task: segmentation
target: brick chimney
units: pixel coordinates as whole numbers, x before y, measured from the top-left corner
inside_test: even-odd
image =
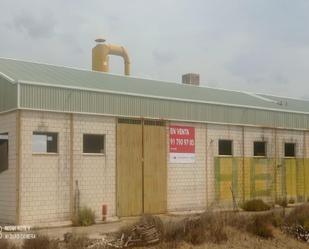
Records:
[[[200,75],[195,73],[189,73],[182,75],[182,83],[184,84],[188,84],[192,85],[199,86],[200,82]]]

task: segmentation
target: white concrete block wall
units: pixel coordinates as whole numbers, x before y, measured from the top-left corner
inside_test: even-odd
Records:
[[[279,129],[275,132],[275,130],[270,128],[263,128],[245,127],[245,156],[249,157],[253,156],[253,141],[266,141],[267,145],[267,157],[272,158],[276,157],[276,153],[275,149],[277,145],[277,155],[279,160],[284,158],[284,143],[296,143],[296,157],[299,158],[303,157],[304,149],[304,131],[289,130]],[[309,134],[305,132],[305,136],[307,140],[307,148],[309,144]],[[308,148],[307,150],[307,156],[309,155]],[[277,131],[277,135],[275,134]],[[277,140],[277,142],[274,141]]]
[[[168,212],[186,210],[196,210],[205,208],[206,204],[206,165],[205,161],[206,152],[205,143],[206,133],[206,129],[205,125],[201,124],[181,123],[170,123],[170,125],[181,125],[186,126],[195,127],[195,145],[196,159],[195,163],[189,164],[174,164],[169,162],[169,130],[167,125],[167,139],[168,147],[167,145],[168,153],[167,151],[168,173],[168,197],[167,195],[168,203]]]
[[[304,132],[304,136],[306,148],[304,152],[305,153],[305,157],[308,158],[309,158],[309,132]]]
[[[254,142],[257,142],[262,141],[266,142],[266,156],[269,158],[273,158],[275,155],[275,138],[274,131],[275,130],[266,128],[250,127],[245,127],[244,131],[245,143],[245,147],[244,145],[245,151],[245,157],[253,157],[254,155]]]
[[[303,143],[304,133],[300,131],[277,129],[277,135],[275,135],[275,130],[270,128],[248,127],[244,127],[244,157],[254,157],[253,150],[255,140],[256,141],[266,141],[267,145],[267,158],[274,158],[276,153],[275,148],[276,148],[275,141],[277,137],[277,141],[278,165],[284,157],[284,143],[289,142],[296,143],[296,157],[303,157]],[[210,205],[216,205],[214,196],[215,192],[214,188],[215,184],[214,167],[215,167],[213,159],[214,157],[218,156],[218,143],[219,139],[228,139],[233,140],[233,157],[243,157],[242,138],[242,127],[211,124],[207,126],[207,191],[207,203]],[[280,179],[277,179],[277,190],[280,191],[281,185]],[[269,184],[273,190],[272,184],[276,184],[273,179]],[[273,169],[269,167],[269,173],[274,175]],[[305,137],[309,138],[308,133]],[[277,174],[279,178],[280,171]],[[275,196],[273,192],[271,196]],[[267,200],[273,197],[268,197]]]
[[[259,142],[261,141],[266,142],[266,158],[273,159],[275,158],[276,150],[275,138],[276,138],[274,129],[263,128],[255,127],[245,127],[244,131],[245,143],[245,156],[250,158],[254,157],[254,142]],[[267,167],[266,171],[270,176],[270,181],[260,181],[267,185],[266,189],[270,189],[270,194],[267,196],[261,196],[255,197],[265,200],[263,201],[272,202],[275,197],[275,187],[276,182],[274,178],[275,175],[274,170],[274,164],[270,163]],[[246,193],[250,192],[250,186],[246,186]],[[250,173],[250,167],[245,170]],[[248,177],[247,172],[245,177]],[[278,180],[276,185],[279,185]],[[260,158],[259,156],[255,158]]]
[[[21,135],[22,139],[21,154],[21,223],[30,225],[70,220],[69,186],[70,180],[70,115],[44,112],[22,111],[22,126]],[[101,218],[101,210],[102,204],[108,204],[108,213],[110,217],[116,215],[116,119],[109,117],[75,114],[73,118],[74,125],[73,170],[73,181],[78,180],[80,193],[80,206],[86,206],[95,210],[97,220]],[[215,203],[215,190],[214,157],[218,157],[218,139],[228,139],[233,140],[233,157],[241,157],[243,153],[242,127],[225,125],[170,122],[170,125],[181,125],[195,127],[196,157],[196,162],[192,164],[173,164],[169,162],[169,134],[167,125],[167,135],[168,189],[168,211],[193,210],[202,209]],[[9,131],[10,147],[10,170],[0,174],[0,220],[15,222],[16,204],[15,183],[16,179],[15,172],[16,161],[15,156],[15,118],[15,113],[0,115],[0,133]],[[253,142],[263,140],[267,142],[267,152],[269,158],[274,156],[274,129],[245,127],[245,157],[253,157]],[[58,132],[58,154],[32,154],[32,135],[34,131]],[[279,158],[283,157],[284,149],[284,142],[297,142],[297,157],[303,157],[303,139],[304,135],[303,131],[277,130],[277,139]],[[83,153],[83,134],[100,134],[105,135],[105,145],[106,151],[104,155],[91,155]],[[309,139],[309,132],[305,137]]]
[[[70,155],[69,151],[70,145],[70,123],[68,114],[60,114],[44,112],[22,111],[21,118],[21,141],[22,145],[21,152],[21,183],[20,190],[21,206],[20,210],[21,224],[32,225],[45,224],[53,222],[70,221],[70,198],[69,189]],[[53,132],[58,133],[58,153],[54,154],[34,154],[32,151],[32,136],[35,131]]]
[[[279,158],[284,158],[284,144],[287,143],[295,143],[296,145],[296,157],[299,158],[303,157],[303,148],[304,142],[303,144],[304,135],[303,131],[289,130],[278,130],[277,132],[277,136],[278,152]]]
[[[115,118],[104,117],[100,116],[76,115],[74,117],[74,183],[77,179],[80,192],[80,206],[86,206],[91,208],[95,211],[97,220],[102,218],[101,210],[103,204],[107,204],[108,208],[108,216],[116,216],[116,211],[115,207],[116,199],[116,122]],[[105,135],[105,155],[95,155],[83,154],[83,134],[96,134]]]
[[[282,166],[284,166],[284,161],[283,163],[285,156],[285,143],[295,143],[295,150],[296,158],[303,158],[304,154],[304,133],[303,131],[289,130],[278,130],[277,135],[278,153],[279,157],[278,164],[278,169],[281,169],[281,175],[286,173],[282,170],[286,169]],[[278,186],[277,188],[282,190],[283,193],[286,193],[286,189],[282,188],[278,183],[277,187]],[[301,185],[302,184],[297,181],[297,183]],[[292,198],[289,195],[288,198]]]
[[[242,143],[242,129],[241,127],[225,125],[208,124],[207,127],[207,180],[206,178],[207,184],[207,200],[208,206],[216,206],[215,193],[215,171],[214,158],[219,155],[218,150],[218,142],[220,139],[233,140],[233,157],[239,157],[243,155],[242,148],[243,150]]]
[[[70,221],[70,160],[70,116],[67,114],[61,114],[44,112],[22,111],[22,155],[21,162],[22,166],[21,173],[21,223],[26,224],[49,224],[55,222]],[[109,216],[115,216],[115,181],[116,177],[115,152],[116,148],[115,143],[115,119],[97,116],[78,115],[74,115],[73,121],[74,137],[74,144],[73,151],[74,155],[73,164],[74,184],[76,179],[79,183],[80,197],[80,205],[89,207],[95,211],[97,220],[101,218],[101,207],[103,203],[108,205],[108,212]],[[54,132],[58,133],[58,153],[54,154],[32,154],[32,135],[34,131]],[[90,155],[83,154],[83,134],[101,134],[106,136],[106,153],[103,155]]]
[[[0,173],[0,223],[5,223],[14,224],[16,221],[16,112],[11,112],[4,114],[0,114],[0,133],[8,133],[9,137],[9,166],[8,170],[4,171],[5,172]]]

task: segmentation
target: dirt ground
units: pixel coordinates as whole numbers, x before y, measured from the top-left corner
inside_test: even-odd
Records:
[[[228,240],[220,244],[216,244],[207,242],[205,244],[193,246],[193,245],[182,242],[177,245],[169,243],[170,244],[165,244],[159,245],[152,247],[147,247],[147,249],[209,249],[309,249],[309,244],[295,240],[295,239],[286,235],[279,230],[276,229],[274,233],[275,237],[274,239],[261,239],[246,232],[242,233],[240,231],[233,228],[227,227],[226,231],[228,236]],[[140,247],[134,249],[141,249]]]
[[[309,244],[304,242],[298,241],[292,237],[290,237],[277,228],[274,228],[274,239],[263,239],[253,235],[245,231],[234,228],[227,225],[225,228],[228,240],[219,244],[209,242],[205,242],[204,244],[195,246],[182,241],[177,243],[175,242],[164,243],[151,247],[139,247],[134,249],[202,249],[243,249],[241,248],[256,249],[309,249]],[[57,228],[39,229],[33,232],[43,235],[46,235],[53,239],[63,240],[63,235],[66,233],[72,233],[76,235],[85,235],[91,239],[102,239],[107,234],[113,233],[117,231],[122,227],[131,225],[140,219],[136,217],[129,219],[123,219],[107,224],[98,224],[88,227],[63,227]],[[177,215],[175,216],[164,216],[160,217],[163,222],[167,223],[171,221],[176,221],[184,219],[185,217],[189,217],[189,215]],[[20,246],[22,241],[11,241]],[[254,215],[254,213],[246,212],[245,215],[250,216]]]
[[[278,229],[274,230],[274,239],[262,239],[258,237],[252,235],[246,232],[241,232],[241,231],[231,227],[226,227],[226,231],[228,240],[219,244],[207,242],[201,245],[196,245],[188,244],[185,242],[174,243],[174,242],[169,243],[165,243],[150,247],[143,247],[131,248],[134,249],[309,249],[309,244],[307,243],[298,241],[295,239],[286,235]],[[15,245],[20,245],[19,240]],[[54,233],[49,235],[55,235]]]

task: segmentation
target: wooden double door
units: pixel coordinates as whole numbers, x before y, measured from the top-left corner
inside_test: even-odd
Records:
[[[117,215],[121,217],[130,216],[135,216],[143,214],[158,214],[166,212],[167,200],[167,181],[166,130],[164,121],[143,120],[119,119],[117,125]]]

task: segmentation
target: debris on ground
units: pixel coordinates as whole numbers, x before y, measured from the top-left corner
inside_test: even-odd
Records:
[[[106,241],[103,237],[103,239],[99,239],[91,240],[90,244],[85,248],[87,249],[97,249],[106,248]]]
[[[66,233],[62,236],[64,236],[64,240],[62,240],[66,243],[70,243],[68,242],[73,238],[73,234],[69,232]]]
[[[307,242],[308,244],[309,242],[309,230],[305,229],[302,225],[295,225],[291,226],[284,226],[283,229],[284,231],[293,236],[298,240]]]
[[[147,246],[159,243],[161,238],[160,232],[157,229],[155,225],[143,224],[139,224],[134,226],[133,227],[127,237],[125,234],[122,234],[120,238],[116,239],[117,240],[106,241],[106,245],[107,245],[112,248],[126,248],[130,247]]]

